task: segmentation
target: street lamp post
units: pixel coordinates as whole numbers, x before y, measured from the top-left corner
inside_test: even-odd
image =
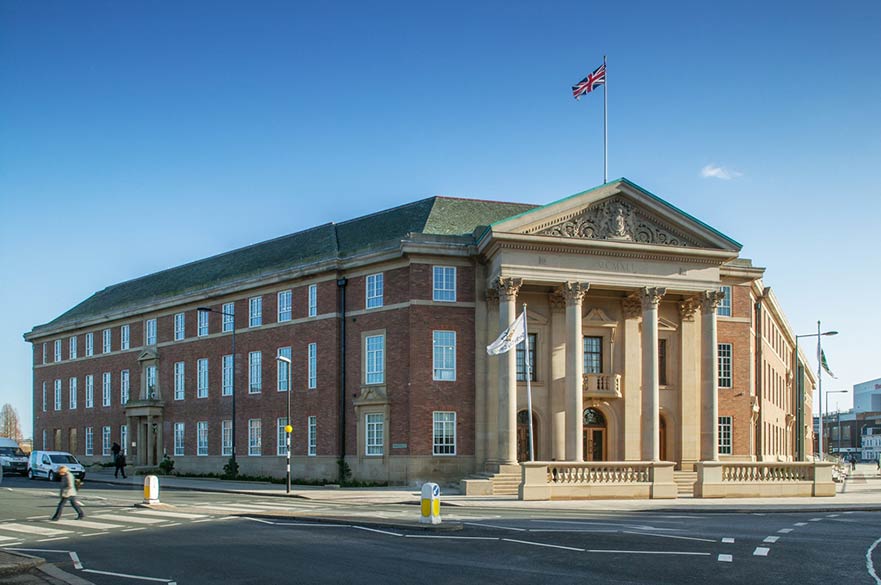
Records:
[[[799,335],[795,335],[795,370],[799,392],[799,397],[798,412],[802,413],[801,420],[797,423],[803,426],[804,392],[804,386],[803,381],[799,376],[799,363],[798,342],[799,338],[817,337],[818,341],[818,389],[820,416],[819,417],[819,425],[818,448],[820,460],[823,461],[823,415],[821,361],[821,337],[837,335],[837,331],[831,331],[821,332],[820,322],[818,319],[817,326],[817,333]],[[799,437],[803,436],[801,427],[799,430]]]
[[[232,471],[237,472],[236,453],[236,394],[235,390],[236,368],[236,337],[235,314],[222,311],[206,307],[198,307],[197,312],[215,313],[232,319],[231,339],[232,359],[231,390],[231,463]]]
[[[291,487],[291,435],[292,431],[291,418],[291,403],[292,381],[291,377],[292,371],[292,363],[291,359],[285,356],[279,355],[277,361],[286,364],[287,372],[287,408],[285,432],[286,432],[286,493],[290,495]]]

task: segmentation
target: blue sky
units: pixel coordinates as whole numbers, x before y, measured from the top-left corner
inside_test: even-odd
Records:
[[[51,319],[107,285],[328,221],[339,221],[434,194],[546,203],[602,183],[602,92],[574,101],[568,88],[608,57],[609,178],[625,176],[744,244],[743,255],[768,268],[764,282],[775,290],[798,334],[815,331],[817,319],[841,334],[824,341],[829,364],[839,378],[823,385],[840,389],[881,375],[881,312],[873,307],[880,282],[877,236],[881,209],[881,5],[877,1],[716,3],[470,2],[421,3],[407,2],[37,2],[8,0],[0,4],[0,258],[4,286],[0,287],[0,402],[11,402],[31,428],[31,353],[21,334]],[[835,395],[830,406],[849,406],[852,398]]]

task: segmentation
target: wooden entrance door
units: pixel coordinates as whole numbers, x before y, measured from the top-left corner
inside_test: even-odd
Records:
[[[659,456],[661,461],[667,461],[667,452],[666,445],[667,441],[666,424],[664,418],[660,416],[659,423]]]
[[[589,408],[584,411],[583,418],[583,456],[585,461],[603,461],[607,460],[607,439],[606,434],[607,430],[605,418],[600,411],[594,408]]]
[[[529,461],[528,435],[529,436],[528,414],[526,410],[518,412],[517,418],[517,453],[518,461]],[[533,413],[533,451],[535,459],[539,461],[538,440],[538,430],[537,419]]]

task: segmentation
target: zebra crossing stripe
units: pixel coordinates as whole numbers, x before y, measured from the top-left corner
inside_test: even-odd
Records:
[[[27,525],[15,523],[11,523],[9,524],[0,524],[0,530],[6,530],[14,532],[19,532],[27,534],[43,536],[55,536],[72,532],[68,530],[46,528],[33,524]]]
[[[104,514],[93,516],[96,518],[103,520],[139,524],[145,524],[150,525],[165,522],[166,520],[158,518],[146,518],[134,516],[130,514]]]
[[[171,512],[156,510],[139,510],[133,513],[142,516],[153,516],[177,519],[188,519],[186,520],[199,519],[207,516],[204,514],[197,514],[177,512]]]
[[[57,521],[57,523],[63,525],[94,529],[99,530],[105,530],[109,529],[122,528],[122,525],[97,522],[82,520],[72,520],[74,519],[66,520],[62,519]]]

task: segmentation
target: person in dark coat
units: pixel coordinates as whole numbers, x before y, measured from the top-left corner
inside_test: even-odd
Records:
[[[126,457],[124,453],[119,453],[115,459],[115,470],[114,477],[116,478],[121,471],[121,473],[123,478],[126,478],[125,470],[126,462]]]
[[[61,466],[58,471],[61,485],[60,490],[60,499],[55,513],[51,519],[53,521],[58,521],[61,517],[64,505],[69,501],[77,514],[76,520],[84,519],[85,515],[76,498],[77,494],[74,478],[66,466]]]
[[[119,455],[121,451],[121,447],[118,443],[114,442],[111,449],[112,455],[114,459],[114,462]]]

